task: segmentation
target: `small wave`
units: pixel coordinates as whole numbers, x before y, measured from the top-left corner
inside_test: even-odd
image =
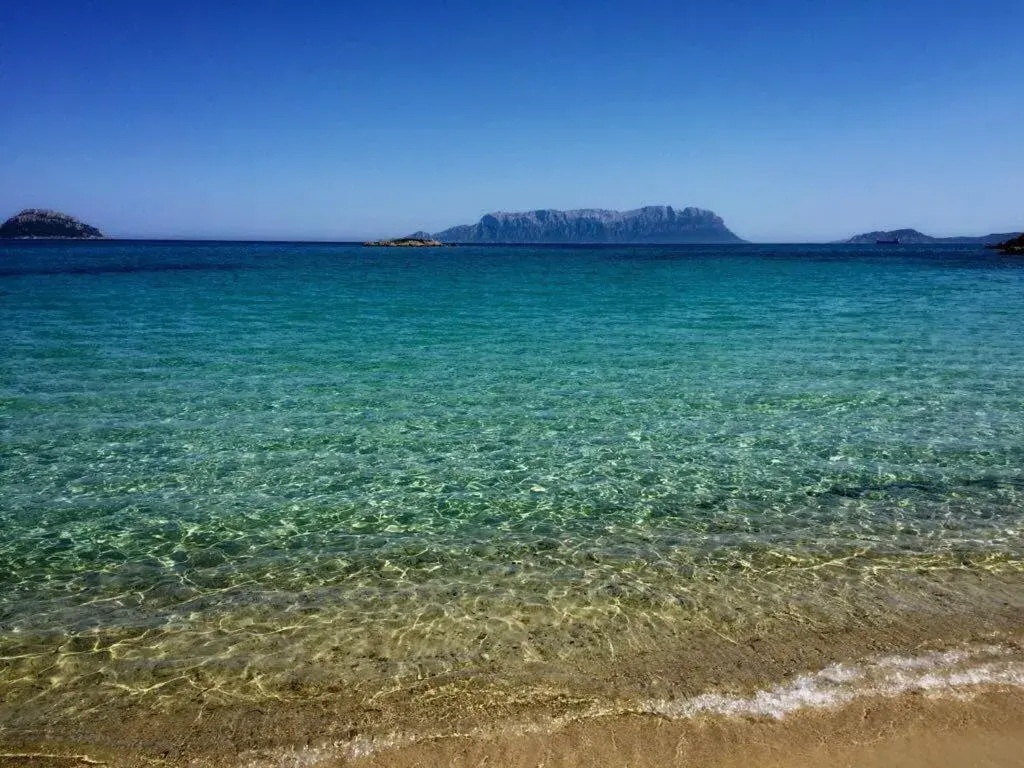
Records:
[[[709,715],[782,718],[803,708],[836,708],[865,697],[893,697],[912,692],[940,695],[961,693],[964,688],[987,685],[1024,687],[1024,661],[1005,658],[1013,652],[1005,646],[983,646],[970,649],[923,654],[919,656],[896,656],[882,657],[855,664],[835,664],[817,672],[800,676],[787,683],[745,697],[712,693],[681,700],[650,700],[642,703],[633,712],[680,719]]]
[[[836,663],[816,672],[801,675],[788,682],[746,696],[712,693],[677,699],[653,699],[631,704],[595,705],[583,712],[538,721],[483,727],[463,732],[398,733],[376,737],[363,736],[323,745],[243,757],[242,764],[248,768],[307,768],[329,760],[357,760],[382,751],[411,746],[417,743],[442,738],[486,738],[501,734],[524,735],[555,732],[575,722],[606,716],[627,715],[650,715],[677,720],[691,719],[703,716],[781,719],[803,709],[835,709],[862,698],[891,697],[914,693],[949,699],[966,699],[983,687],[1024,688],[1024,664],[1017,649],[1002,645],[982,645],[912,656],[898,655],[876,657],[857,663]]]

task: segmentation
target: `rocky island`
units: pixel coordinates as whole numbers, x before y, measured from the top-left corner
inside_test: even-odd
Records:
[[[1024,255],[1024,233],[1018,236],[997,244],[986,246],[1003,254],[1014,255]]]
[[[370,241],[364,242],[363,245],[369,247],[431,247],[442,246],[446,244],[437,240],[427,237],[409,236],[411,237],[399,238],[390,240]]]
[[[744,242],[727,228],[721,218],[711,211],[693,207],[678,209],[671,206],[647,206],[638,209],[623,211],[600,209],[559,210],[545,209],[514,213],[498,212],[484,215],[477,224],[456,226],[432,235],[438,240],[457,243],[552,244],[708,244],[739,243]]]
[[[100,230],[66,214],[50,210],[36,209],[25,209],[0,224],[0,238],[42,238],[65,239],[97,239],[105,237]]]
[[[945,244],[952,245],[994,245],[1012,237],[1017,233],[996,233],[980,236],[933,237],[911,228],[894,230],[865,232],[852,237],[842,242],[849,244],[873,244],[877,243],[911,245]]]

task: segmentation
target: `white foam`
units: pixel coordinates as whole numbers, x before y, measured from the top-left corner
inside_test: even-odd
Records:
[[[1002,658],[1010,654],[1010,649],[996,646],[984,646],[971,649],[925,654],[916,657],[898,656],[880,657],[855,665],[833,665],[813,674],[802,675],[787,683],[747,696],[736,696],[713,693],[680,700],[648,700],[633,711],[681,719],[705,714],[714,715],[781,718],[803,708],[835,708],[865,697],[891,697],[913,692],[935,695],[962,693],[964,688],[989,685],[1024,687],[1024,662]]]
[[[649,714],[674,719],[687,719],[702,716],[748,717],[781,719],[799,710],[809,708],[838,708],[860,698],[897,696],[913,692],[944,698],[968,699],[984,687],[1007,687],[1024,688],[1024,664],[1010,647],[987,645],[913,656],[897,655],[872,658],[856,664],[834,664],[814,673],[801,675],[786,683],[748,695],[709,693],[683,699],[653,699],[630,704],[595,705],[581,713],[499,727],[484,727],[461,733],[444,732],[413,734],[395,734],[374,738],[362,737],[310,747],[243,756],[242,764],[248,768],[308,768],[329,760],[355,760],[379,752],[442,737],[485,737],[500,733],[531,734],[557,731],[572,722],[602,716],[624,714]]]

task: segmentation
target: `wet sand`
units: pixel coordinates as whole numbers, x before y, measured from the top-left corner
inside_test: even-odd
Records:
[[[179,690],[174,700],[113,696],[101,687],[73,713],[44,707],[46,698],[0,701],[0,765],[63,766],[95,762],[115,766],[168,766],[277,768],[307,766],[552,766],[767,765],[781,768],[816,765],[1024,765],[1024,632],[1009,626],[1016,611],[1009,610],[1002,628],[973,629],[957,616],[878,627],[842,627],[726,642],[715,632],[688,634],[688,647],[638,655],[614,665],[544,670],[535,666],[514,676],[508,670],[427,680],[388,688],[277,692],[257,700],[218,699],[210,692]]]
[[[179,755],[153,756],[119,754],[108,749],[74,750],[43,744],[30,748],[1,750],[0,765],[29,768],[63,768],[86,765],[106,765],[130,768],[145,766],[321,766],[325,768],[418,768],[422,766],[517,768],[650,768],[697,766],[709,768],[809,768],[821,766],[868,768],[1008,768],[1024,765],[1024,691],[992,687],[951,699],[909,694],[898,697],[869,697],[838,709],[806,709],[781,719],[714,716],[680,721],[652,716],[621,715],[577,720],[553,731],[441,737],[394,748],[383,748],[365,757],[333,756],[318,750],[224,755],[214,760]]]
[[[933,700],[912,694],[893,699],[870,698],[837,710],[804,711],[781,720],[714,717],[680,723],[654,717],[626,716],[594,719],[573,724],[553,734],[508,735],[485,738],[450,738],[382,752],[364,759],[334,762],[360,768],[412,768],[416,766],[492,766],[506,768],[562,767],[567,768],[651,768],[666,766],[805,768],[821,766],[871,768],[951,768],[1024,766],[1024,695],[1019,691],[989,691],[966,700]]]
[[[902,764],[899,749],[916,759],[928,752],[909,745],[941,733],[950,746],[935,754],[968,758],[982,734],[992,733],[993,765],[1016,753],[1024,709],[1024,583],[1018,571],[984,572],[964,567],[914,576],[903,570],[896,586],[815,578],[804,590],[767,593],[755,613],[747,593],[723,587],[723,574],[700,605],[736,615],[732,621],[710,620],[705,612],[663,616],[623,611],[627,632],[604,620],[588,624],[570,617],[545,627],[531,655],[506,638],[482,640],[477,653],[444,667],[405,657],[404,646],[359,648],[303,644],[301,634],[225,625],[152,631],[125,638],[94,632],[71,638],[21,637],[4,655],[0,693],[0,753],[4,764],[54,766],[94,761],[114,766],[190,766],[195,768],[428,765],[747,765],[751,753],[763,765],[864,764]],[[430,635],[433,645],[466,636],[480,626],[470,622],[457,633]],[[196,642],[213,638],[232,652],[217,656]],[[325,623],[322,637],[330,637],[335,625]],[[384,630],[370,621],[365,632]]]

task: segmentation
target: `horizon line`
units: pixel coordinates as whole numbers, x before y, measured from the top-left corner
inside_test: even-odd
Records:
[[[97,238],[51,237],[0,237],[0,246],[8,243],[73,244],[140,243],[177,243],[331,245],[372,247],[367,239],[344,240],[240,238],[178,237],[104,237]],[[791,240],[765,241],[743,240],[739,242],[665,242],[658,243],[560,242],[487,242],[443,241],[442,246],[491,247],[558,247],[563,248],[624,247],[729,247],[775,245],[878,245],[874,243],[853,243],[848,239],[836,240]],[[904,243],[902,247],[945,246],[961,247],[984,244],[974,243],[937,242],[933,243]],[[939,237],[938,240],[967,237],[980,239],[994,234],[1009,235],[1020,233],[1007,232],[976,236],[954,236],[950,238]]]

